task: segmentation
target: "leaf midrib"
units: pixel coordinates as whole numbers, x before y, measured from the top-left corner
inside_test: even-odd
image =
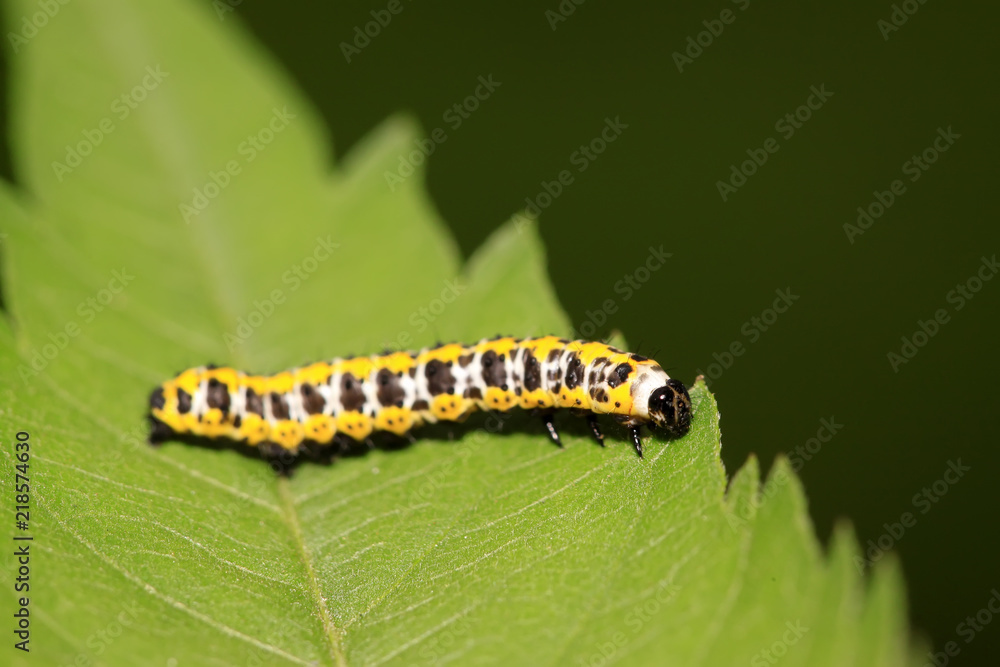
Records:
[[[85,547],[93,555],[103,561],[127,580],[158,600],[206,624],[215,630],[227,636],[245,641],[261,649],[294,662],[306,664],[304,660],[275,646],[243,633],[193,609],[179,600],[160,591],[104,553],[80,534],[73,530],[70,523],[60,518],[47,499],[47,494],[38,494],[39,507],[45,507],[60,528]],[[120,436],[124,434],[97,415],[87,410],[74,400],[66,400],[63,404],[78,413],[86,420],[114,435]],[[66,395],[65,391],[47,375],[43,374],[42,381],[58,394]]]
[[[304,540],[290,487],[290,480],[286,477],[280,477],[277,483],[278,493],[281,503],[282,513],[291,531],[295,547],[298,552],[307,576],[308,588],[315,600],[323,631],[333,662],[340,667],[347,667],[348,664],[343,649],[343,636],[341,631],[335,624],[322,592],[311,555]]]
[[[298,552],[307,578],[308,589],[313,598],[318,613],[323,635],[327,642],[331,658],[336,666],[347,667],[347,662],[343,651],[342,632],[336,626],[322,593],[310,553],[304,542],[298,517],[287,478],[278,478],[277,489],[282,505],[282,514],[291,534],[293,544]],[[198,229],[192,229],[190,223],[183,238],[189,239],[192,247],[191,256],[196,257],[202,274],[209,276],[207,291],[214,294],[213,302],[220,307],[210,309],[217,315],[221,330],[226,328],[224,312],[235,313],[235,308],[229,302],[232,293],[232,272],[224,271],[212,272],[212,267],[217,266],[218,262],[209,261],[205,254],[207,248],[217,257],[225,248],[211,231],[213,225],[197,224]],[[161,150],[164,145],[183,145],[183,137],[190,136],[177,125],[175,114],[164,113],[159,116],[156,130],[161,136],[166,133],[179,139],[174,142],[150,142],[152,149],[162,156],[161,167],[167,172],[181,175],[178,181],[183,185],[187,184],[182,174],[192,171],[181,167],[176,159],[190,154],[167,155]],[[112,50],[129,50],[129,45],[149,42],[133,38],[128,45],[106,42]],[[240,365],[246,366],[246,358],[237,350],[232,353]],[[113,62],[134,62],[133,54],[127,53],[128,58],[113,58]],[[135,20],[136,32],[145,28],[141,20]],[[143,131],[148,132],[149,124],[143,124]],[[169,98],[169,91],[165,91],[165,97]]]

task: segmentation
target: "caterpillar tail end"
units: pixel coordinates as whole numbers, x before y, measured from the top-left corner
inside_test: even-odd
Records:
[[[163,442],[170,439],[174,436],[175,432],[171,427],[153,415],[153,410],[162,410],[165,404],[163,388],[158,386],[151,394],[149,400],[150,414],[147,416],[151,426],[148,441],[152,445],[158,445]]]

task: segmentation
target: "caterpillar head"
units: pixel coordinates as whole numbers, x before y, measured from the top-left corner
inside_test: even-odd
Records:
[[[674,379],[668,379],[665,385],[653,390],[649,397],[648,406],[649,416],[654,425],[665,430],[675,437],[683,436],[689,430],[691,418],[691,401],[685,386],[680,382]]]

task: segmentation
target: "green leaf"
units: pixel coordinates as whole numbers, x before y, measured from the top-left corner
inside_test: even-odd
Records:
[[[278,477],[256,456],[171,442],[156,450],[146,445],[143,417],[150,388],[180,368],[212,360],[271,372],[309,359],[504,333],[570,332],[545,273],[544,252],[533,222],[514,217],[461,268],[454,243],[424,193],[422,172],[399,183],[386,178],[419,134],[410,120],[391,118],[335,165],[323,150],[330,144],[313,109],[245,37],[216,20],[209,5],[95,0],[66,4],[12,55],[12,146],[20,186],[0,188],[1,251],[7,317],[0,325],[0,416],[4,425],[3,465],[13,470],[15,431],[28,433],[31,446],[31,657],[36,664],[427,664],[451,661],[515,664],[768,664],[779,655],[783,665],[912,664],[898,567],[890,560],[878,564],[868,593],[854,563],[858,550],[848,530],[837,530],[829,559],[819,551],[796,475],[780,460],[763,488],[753,459],[725,486],[716,401],[702,383],[692,389],[696,417],[690,435],[671,443],[651,439],[641,461],[620,439],[598,449],[581,428],[568,425],[561,451],[524,415],[481,416],[464,426],[437,430],[410,447],[300,466],[291,477]],[[38,8],[31,1],[6,2],[7,27],[14,30]],[[0,493],[13,498],[12,474],[3,474]],[[5,610],[18,596],[6,585]]]

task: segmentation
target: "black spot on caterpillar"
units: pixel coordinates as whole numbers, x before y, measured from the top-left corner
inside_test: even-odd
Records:
[[[654,361],[598,342],[573,341],[547,336],[524,339],[505,337],[485,339],[473,345],[447,344],[421,350],[319,362],[268,376],[253,375],[225,367],[204,366],[188,369],[154,389],[150,397],[151,440],[162,441],[176,434],[229,439],[296,452],[306,440],[325,445],[342,435],[359,442],[380,431],[406,437],[413,428],[440,421],[460,421],[476,410],[508,411],[516,407],[540,412],[552,441],[561,444],[551,413],[560,408],[587,415],[593,435],[604,444],[595,416],[607,414],[629,427],[632,442],[641,457],[641,426],[661,428],[674,437],[684,436],[691,423],[691,401],[684,385],[671,377]]]

